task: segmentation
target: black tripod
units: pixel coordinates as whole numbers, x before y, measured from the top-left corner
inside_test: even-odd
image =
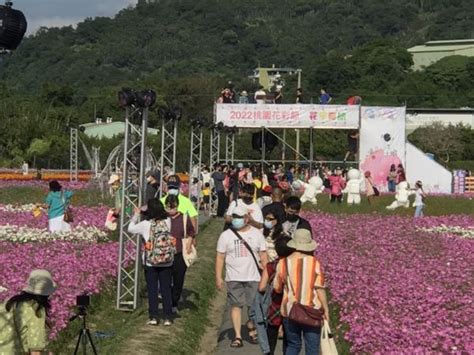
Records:
[[[88,342],[89,342],[92,348],[94,355],[98,355],[89,330],[86,325],[86,309],[83,305],[78,308],[78,314],[69,319],[72,321],[78,318],[82,319],[82,326],[80,330],[75,349],[74,355],[77,355],[81,343],[82,345],[83,354],[86,355],[86,351]]]

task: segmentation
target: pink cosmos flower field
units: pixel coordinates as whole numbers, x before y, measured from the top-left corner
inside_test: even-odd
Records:
[[[74,241],[51,240],[44,242],[13,243],[6,240],[0,240],[0,302],[3,302],[23,288],[31,269],[42,268],[49,270],[58,286],[57,291],[51,296],[52,306],[51,318],[52,326],[50,333],[50,339],[55,338],[61,330],[67,326],[72,308],[75,304],[76,296],[84,293],[95,294],[102,292],[117,274],[118,243],[109,241],[104,243],[86,242],[79,238]],[[32,228],[47,228],[47,216],[43,214],[40,218],[35,218],[31,212],[13,212],[0,209],[0,226],[7,224]],[[94,227],[103,228],[108,208],[103,206],[93,207],[74,206],[74,212],[75,220],[73,228],[80,224]]]
[[[80,225],[94,226],[98,228],[104,229],[105,221],[109,207],[105,206],[96,206],[92,207],[86,206],[72,206],[73,215],[75,220],[71,223],[73,228]],[[32,212],[27,212],[5,211],[1,210],[1,204],[0,206],[0,225],[7,225],[24,226],[34,228],[47,228],[48,224],[48,219],[46,210],[38,217],[34,217]]]
[[[428,217],[416,220],[410,217],[368,215],[333,215],[314,213],[305,216],[312,223],[314,239],[319,243],[317,254],[322,262],[333,299],[340,307],[340,321],[350,326],[344,337],[351,343],[351,352],[375,354],[409,354],[474,353],[474,306],[473,302],[474,288],[474,240],[447,233],[426,232],[419,229],[447,225],[469,229],[474,226],[474,216],[456,216]]]

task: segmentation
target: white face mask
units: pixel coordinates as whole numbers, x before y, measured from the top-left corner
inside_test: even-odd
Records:
[[[268,220],[265,220],[264,223],[264,227],[268,229],[273,229],[273,222]]]
[[[169,189],[168,191],[168,195],[175,195],[175,196],[179,194],[179,190],[177,189]]]

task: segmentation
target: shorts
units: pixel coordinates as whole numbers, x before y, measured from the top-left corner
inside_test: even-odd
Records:
[[[251,307],[254,301],[256,294],[258,290],[258,286],[259,282],[255,281],[248,281],[244,282],[236,281],[226,281],[227,289],[227,299],[230,306],[238,307],[242,307],[245,305]]]
[[[210,200],[210,198],[207,194],[207,196],[203,196],[203,203],[205,204],[209,204]]]

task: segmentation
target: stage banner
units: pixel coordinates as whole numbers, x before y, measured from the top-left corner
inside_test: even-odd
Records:
[[[225,126],[247,128],[258,128],[262,127],[273,128],[311,128],[344,129],[357,129],[359,126],[359,106],[351,105],[324,105],[302,104],[216,104],[215,112],[216,118],[216,123],[222,122]]]
[[[361,113],[360,144],[360,170],[364,172],[370,171],[374,184],[383,191],[387,190],[387,176],[390,170],[390,167],[393,163],[396,167],[401,163],[405,168],[405,117],[406,107],[361,107]]]

